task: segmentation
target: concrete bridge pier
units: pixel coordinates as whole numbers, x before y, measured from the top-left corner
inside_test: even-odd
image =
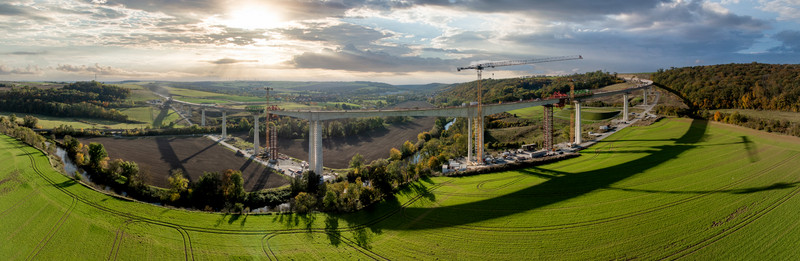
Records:
[[[206,119],[205,114],[206,110],[205,109],[201,109],[201,126],[206,126]]]
[[[575,102],[574,100],[575,110],[575,143],[576,145],[580,145],[582,143],[582,139],[581,134],[582,133],[581,126],[581,106],[580,101],[576,100]]]
[[[320,120],[309,120],[309,160],[308,158],[309,166],[309,170],[312,170],[320,176],[323,172],[322,130]]]
[[[485,153],[484,138],[484,116],[479,114],[476,120],[477,120],[476,136],[477,142],[476,140],[477,146],[477,164],[482,165],[484,162]]]
[[[222,113],[222,139],[226,139],[227,138],[226,123],[226,111],[223,110]]]
[[[259,116],[257,113],[254,117],[254,143],[253,141],[254,147],[254,155],[258,155],[259,153],[260,148],[259,139]]]
[[[467,134],[468,138],[468,145],[467,162],[472,162],[473,158],[472,159],[473,146],[472,144],[473,140],[472,125],[473,125],[471,116],[469,116],[468,118],[467,116],[468,124],[468,130]]]
[[[628,93],[624,93],[623,96],[623,121],[629,121],[629,108],[628,110],[629,105],[628,101],[629,99],[629,95]]]
[[[647,88],[646,88],[642,90],[643,94],[643,105],[647,106],[647,96],[648,92]]]

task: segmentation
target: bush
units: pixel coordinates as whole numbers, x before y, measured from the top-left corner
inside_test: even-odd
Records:
[[[296,212],[300,214],[304,214],[309,212],[313,209],[316,204],[316,198],[312,195],[304,192],[300,192],[294,199],[295,203],[294,204],[294,208]]]

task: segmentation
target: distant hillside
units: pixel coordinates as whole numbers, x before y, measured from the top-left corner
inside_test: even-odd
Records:
[[[506,79],[486,79],[481,82],[482,86],[483,98],[483,103],[493,103],[501,101],[515,101],[546,97],[557,91],[564,93],[569,92],[569,84],[570,80],[575,80],[575,90],[590,89],[595,89],[616,83],[623,82],[614,75],[606,72],[598,71],[581,74],[576,74],[567,76],[551,77],[516,78]],[[441,92],[436,95],[434,99],[434,104],[454,105],[477,100],[477,81],[474,81],[465,83],[455,84],[443,88]]]
[[[748,64],[730,64],[676,68],[665,70],[660,70],[652,76],[653,81],[677,93],[693,106],[700,109],[758,109],[763,110],[800,111],[800,65],[779,65],[771,64],[752,63]]]

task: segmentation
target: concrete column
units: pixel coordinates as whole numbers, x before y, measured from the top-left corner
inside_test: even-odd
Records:
[[[623,96],[623,121],[629,121],[629,111],[628,109],[629,105],[628,101],[629,97],[628,93],[624,93]]]
[[[582,139],[581,132],[582,134],[581,123],[581,106],[580,102],[576,100],[575,102],[574,100],[575,110],[575,144],[577,144],[578,145],[582,143]]]
[[[323,149],[322,140],[323,142],[322,133],[322,127],[319,120],[317,120],[314,125],[316,126],[315,129],[315,158],[316,156],[315,163],[315,172],[319,175],[323,175]]]
[[[643,105],[647,106],[647,95],[648,91],[646,87],[645,89],[642,89],[643,95]]]
[[[258,114],[254,116],[254,143],[253,141],[254,147],[254,155],[258,155],[259,153],[260,148],[259,137],[259,116]]]
[[[468,134],[467,132],[468,140],[468,149],[467,162],[471,162],[472,160],[472,153],[473,149],[472,146],[473,136],[474,138],[472,131],[472,117],[470,116],[467,117],[468,123]]]
[[[314,121],[310,120],[309,120],[308,124],[309,128],[309,132],[308,137],[309,141],[308,158],[309,170],[315,169],[315,163],[316,157],[315,155],[316,151],[315,147],[316,143],[316,134]]]
[[[206,122],[205,111],[206,111],[205,109],[201,109],[201,126],[206,126]]]
[[[485,155],[484,152],[485,152],[484,143],[484,119],[483,115],[478,115],[477,123],[478,123],[476,130],[477,142],[478,143],[476,147],[479,151],[477,153],[477,158],[478,156],[477,163],[479,164],[483,164]]]
[[[223,110],[222,113],[222,137],[223,139],[227,138],[226,123],[226,111]]]

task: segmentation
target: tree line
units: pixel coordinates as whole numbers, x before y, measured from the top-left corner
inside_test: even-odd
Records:
[[[130,95],[130,90],[124,88],[93,82],[78,82],[66,85],[62,88],[43,89],[28,87],[14,88],[0,93],[0,110],[12,112],[40,114],[63,117],[83,117],[103,119],[125,122],[128,120],[126,115],[115,109],[132,105],[124,100]]]
[[[736,108],[742,109],[774,110],[800,112],[800,80],[800,65],[792,64],[772,64],[751,63],[747,64],[728,64],[674,68],[666,70],[660,69],[651,77],[657,83],[685,98],[688,106],[705,110]]]

